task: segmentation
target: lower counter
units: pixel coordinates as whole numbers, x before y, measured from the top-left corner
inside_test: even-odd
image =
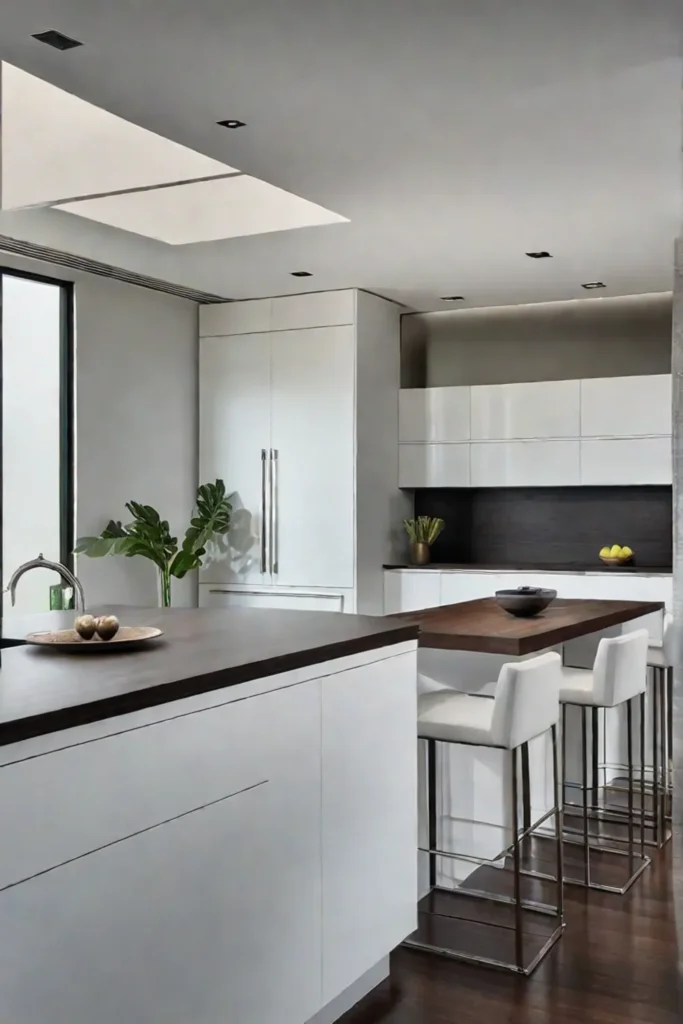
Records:
[[[406,641],[14,743],[0,748],[0,815],[5,825],[0,853],[0,981],[4,1019],[15,1024],[180,1024],[302,1024],[310,1020],[327,1024],[387,975],[389,952],[416,927],[417,841],[416,641]]]

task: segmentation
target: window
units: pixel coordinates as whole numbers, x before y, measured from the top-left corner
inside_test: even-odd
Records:
[[[71,284],[0,267],[2,383],[2,575],[4,587],[16,566],[40,554],[72,567],[74,505],[73,494],[73,292]],[[23,577],[17,589],[15,612],[37,612],[49,609],[49,587],[59,579],[47,570],[37,570]],[[11,611],[8,594],[3,604],[5,615]]]

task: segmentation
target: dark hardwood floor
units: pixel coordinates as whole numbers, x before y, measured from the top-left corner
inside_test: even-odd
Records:
[[[566,888],[567,927],[563,937],[529,980],[498,971],[466,965],[403,948],[392,954],[392,976],[343,1018],[343,1024],[681,1024],[683,1017],[683,924],[679,919],[680,949],[677,935],[676,904],[682,914],[683,860],[674,861],[673,843],[662,852],[653,854],[653,864],[625,897],[585,890],[572,886]]]

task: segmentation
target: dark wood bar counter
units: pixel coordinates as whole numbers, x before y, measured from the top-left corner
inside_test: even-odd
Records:
[[[409,621],[420,626],[419,646],[444,649],[521,656],[553,647],[573,639],[603,630],[663,610],[663,602],[557,599],[541,613],[530,618],[515,617],[503,610],[492,597],[391,616],[399,620]]]

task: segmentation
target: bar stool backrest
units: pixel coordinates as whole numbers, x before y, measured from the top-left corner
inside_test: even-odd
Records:
[[[674,619],[672,612],[665,611],[663,621],[663,638],[662,642],[664,657],[668,666],[675,666],[674,633],[673,625]]]
[[[559,653],[549,652],[524,661],[506,663],[501,667],[497,683],[491,728],[492,741],[497,746],[513,749],[547,731],[559,719],[559,695],[561,679],[561,659]]]
[[[611,707],[621,704],[646,690],[649,635],[647,629],[640,629],[623,635],[611,638],[602,638],[599,643],[593,669],[593,705],[603,707]]]

